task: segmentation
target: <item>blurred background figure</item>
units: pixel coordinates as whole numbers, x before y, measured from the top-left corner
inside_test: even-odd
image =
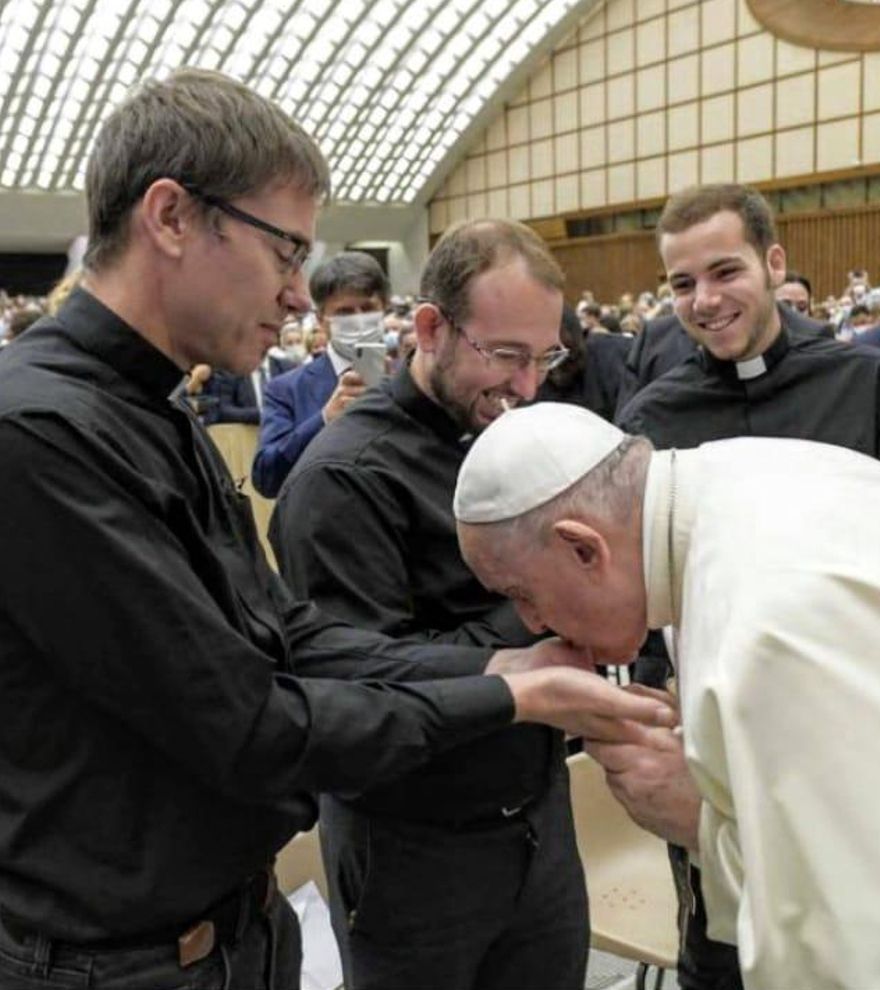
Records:
[[[6,334],[2,342],[4,346],[12,342],[12,340],[24,333],[25,331],[45,314],[44,308],[35,303],[29,302],[12,309],[7,319]]]
[[[631,338],[618,334],[611,334],[604,330],[584,332],[575,311],[567,303],[563,309],[559,341],[570,350],[566,360],[550,371],[538,392],[538,400],[562,402],[580,405],[611,421],[614,415],[627,354],[631,345]]]
[[[293,319],[286,322],[282,328],[280,335],[280,345],[285,357],[290,364],[290,368],[299,367],[308,357],[308,352],[305,343],[305,335],[299,320]]]

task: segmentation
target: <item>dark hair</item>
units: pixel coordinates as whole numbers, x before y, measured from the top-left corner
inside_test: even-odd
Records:
[[[94,270],[112,260],[126,246],[131,210],[155,180],[169,178],[218,198],[229,199],[259,190],[275,179],[289,179],[305,194],[322,200],[330,195],[330,177],[326,162],[312,138],[279,108],[241,83],[218,73],[194,69],[181,69],[165,80],[146,82],[112,113],[101,128],[89,160],[85,178],[90,228],[84,264]]]
[[[310,277],[309,290],[316,307],[320,309],[329,298],[343,292],[349,292],[366,296],[378,295],[385,306],[390,289],[388,280],[379,263],[370,255],[361,251],[349,251],[339,253],[316,268]]]
[[[452,321],[460,325],[466,322],[470,314],[469,287],[474,278],[485,272],[519,258],[524,260],[531,277],[547,287],[561,291],[564,285],[564,274],[544,241],[526,225],[511,220],[479,220],[465,222],[448,230],[435,245],[423,270],[420,286],[420,296],[437,304]]]
[[[582,377],[586,364],[586,348],[583,329],[575,311],[569,304],[564,303],[560,328],[560,343],[569,350],[569,354],[563,362],[548,373],[548,380],[555,389],[566,392]]]
[[[730,211],[738,215],[742,221],[746,239],[762,258],[770,247],[778,241],[773,215],[767,200],[756,190],[750,187],[732,183],[694,186],[675,194],[667,201],[656,228],[658,244],[664,234],[679,233],[707,220],[723,211]]]
[[[871,313],[868,307],[862,304],[854,304],[849,311],[849,318],[851,319],[856,316],[870,316]]]
[[[805,288],[809,296],[812,297],[812,288],[811,283],[807,277],[793,270],[788,270],[785,274],[782,284],[796,283],[799,284]]]

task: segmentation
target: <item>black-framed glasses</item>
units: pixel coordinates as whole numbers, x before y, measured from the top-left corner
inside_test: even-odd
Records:
[[[571,351],[562,345],[557,345],[538,355],[534,355],[524,348],[502,345],[489,347],[476,341],[437,304],[432,302],[449,325],[489,364],[509,373],[523,370],[533,363],[539,375],[544,376],[565,361]]]
[[[298,235],[284,230],[234,206],[222,198],[203,192],[192,186],[183,186],[187,191],[207,205],[218,209],[230,217],[271,235],[275,238],[293,247],[293,251],[289,253],[276,248],[276,254],[285,274],[292,275],[302,268],[309,256],[311,249],[310,242]]]

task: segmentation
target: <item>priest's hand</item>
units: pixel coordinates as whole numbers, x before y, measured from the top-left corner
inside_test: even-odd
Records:
[[[678,716],[675,707],[664,699],[627,692],[599,675],[572,667],[548,667],[535,670],[502,674],[513,695],[516,708],[515,721],[543,723],[561,729],[567,733],[593,740],[622,740],[635,745],[644,744],[651,727],[670,727],[676,724]]]
[[[636,823],[671,843],[682,846],[693,852],[699,851],[698,832],[701,798],[685,762],[682,739],[679,732],[669,728],[644,728],[637,743],[623,734],[616,740],[585,741],[584,749],[605,768],[608,787]],[[637,696],[645,698],[656,697],[659,692],[641,693]]]

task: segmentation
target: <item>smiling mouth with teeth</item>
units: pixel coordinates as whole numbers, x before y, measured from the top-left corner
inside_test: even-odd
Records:
[[[740,314],[736,313],[726,317],[709,321],[705,321],[700,324],[704,329],[713,332],[718,332],[724,330],[736,320]]]

